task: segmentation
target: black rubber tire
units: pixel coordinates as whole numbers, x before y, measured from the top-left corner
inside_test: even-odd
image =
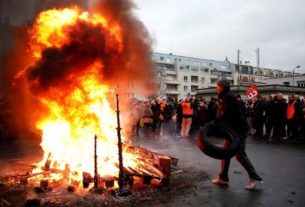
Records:
[[[236,132],[229,128],[222,127],[218,127],[214,122],[211,122],[207,124],[202,128],[201,128],[198,136],[196,139],[196,143],[200,150],[205,154],[213,158],[222,160],[231,158],[235,155],[239,147],[240,141],[239,137]],[[209,142],[208,137],[212,135],[229,141],[230,142],[229,146],[225,148],[223,147],[219,147]]]

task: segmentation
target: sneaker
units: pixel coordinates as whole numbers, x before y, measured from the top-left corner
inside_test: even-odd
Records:
[[[256,180],[252,179],[251,178],[247,186],[246,187],[247,190],[253,190],[259,186],[259,185],[263,184],[263,181]]]
[[[228,183],[228,181],[225,181],[223,180],[218,176],[210,182],[214,183],[213,184],[223,185],[227,185]]]

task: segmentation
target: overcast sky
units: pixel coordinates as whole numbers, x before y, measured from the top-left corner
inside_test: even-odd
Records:
[[[305,0],[133,0],[138,8],[135,13],[146,26],[154,40],[153,50],[156,52],[169,53],[180,55],[219,60],[225,60],[226,56],[233,63],[237,63],[237,49],[241,49],[240,58],[243,62],[249,60],[251,65],[256,66],[256,56],[255,49],[260,47],[260,66],[270,68],[286,70],[291,70],[298,65],[302,66],[296,72],[305,72]]]

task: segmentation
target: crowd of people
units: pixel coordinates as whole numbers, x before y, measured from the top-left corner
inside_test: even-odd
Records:
[[[208,100],[202,98],[198,98],[194,96],[189,96],[184,99],[176,100],[171,98],[163,99],[158,98],[153,101],[141,101],[134,99],[132,109],[138,115],[137,123],[134,127],[134,133],[137,134],[141,132],[146,136],[155,136],[168,137],[174,135],[184,137],[195,136],[199,129],[207,123],[215,119],[218,105],[218,97],[213,96]],[[296,94],[288,96],[288,100],[284,99],[282,93],[277,94],[271,94],[269,97],[257,96],[247,100],[242,100],[240,95],[237,95],[238,101],[246,117],[249,128],[249,134],[256,139],[267,140],[271,142],[279,142],[291,140],[299,142],[304,142],[305,138],[305,99]]]
[[[245,105],[246,116],[250,127],[250,132],[255,138],[260,139],[264,139],[275,142],[281,142],[286,140],[303,141],[304,143],[305,137],[305,97],[302,99],[296,94],[288,96],[288,100],[284,99],[282,94],[280,93],[278,94],[272,94],[268,97],[263,97],[259,96],[252,99],[248,101]]]

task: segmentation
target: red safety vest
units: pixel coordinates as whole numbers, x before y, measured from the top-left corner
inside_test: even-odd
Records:
[[[295,105],[296,101],[294,101],[290,104],[288,104],[287,109],[287,118],[288,120],[293,119],[293,118],[295,114]]]

